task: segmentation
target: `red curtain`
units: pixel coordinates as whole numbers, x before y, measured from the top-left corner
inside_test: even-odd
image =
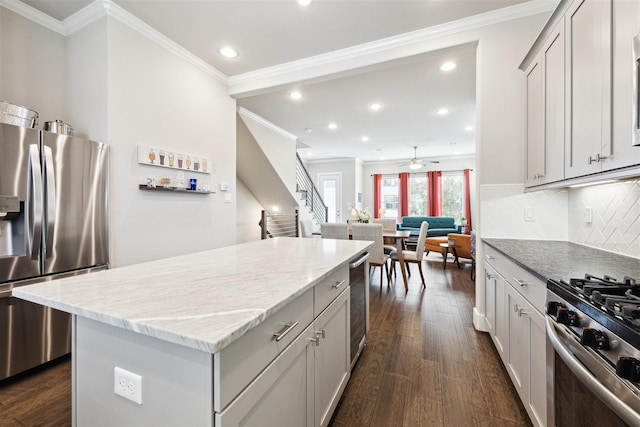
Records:
[[[409,173],[399,173],[398,205],[398,222],[401,222],[401,217],[409,215]]]
[[[464,190],[463,213],[467,221],[468,228],[470,232],[472,229],[471,213],[470,196],[470,169],[464,169]]]
[[[382,174],[373,174],[374,182],[374,218],[379,218],[380,214],[379,212],[382,207],[381,199],[382,193]]]
[[[428,202],[429,216],[442,216],[442,182],[441,178],[442,174],[441,171],[428,171],[427,174],[427,187],[428,195],[427,193]]]

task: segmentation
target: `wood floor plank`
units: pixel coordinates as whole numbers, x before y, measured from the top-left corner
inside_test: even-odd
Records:
[[[405,377],[390,373],[384,373],[381,391],[376,401],[376,405],[371,425],[392,427],[397,426],[402,426],[405,410],[405,403],[410,384],[410,380]]]

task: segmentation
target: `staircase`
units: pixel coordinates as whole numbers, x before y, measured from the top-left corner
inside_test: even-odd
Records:
[[[296,190],[300,195],[301,200],[310,213],[315,223],[313,228],[317,229],[320,223],[327,222],[328,216],[328,208],[322,199],[318,190],[313,183],[299,155],[296,152]]]

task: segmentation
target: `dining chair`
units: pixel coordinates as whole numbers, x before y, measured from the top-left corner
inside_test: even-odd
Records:
[[[353,240],[359,240],[374,241],[374,246],[369,251],[369,263],[370,267],[380,267],[380,286],[382,291],[383,277],[383,267],[385,268],[387,275],[387,281],[389,287],[390,274],[387,262],[389,258],[389,255],[385,254],[383,248],[383,229],[382,224],[368,223],[361,224],[355,222],[352,226],[352,236]]]
[[[405,263],[414,263],[418,264],[419,271],[421,278],[423,287],[426,288],[426,286],[422,268],[422,264],[425,248],[425,242],[429,225],[427,221],[423,221],[421,225],[418,239],[416,249],[415,251],[404,250],[403,255]],[[395,263],[399,260],[397,251],[395,251],[390,254],[391,262],[391,270],[395,275]]]
[[[376,223],[382,224],[383,228],[383,231],[396,231],[396,219],[389,219],[377,218],[373,220],[375,224]],[[396,251],[396,246],[392,244],[383,244],[383,249],[386,255],[390,255],[395,249]]]
[[[304,238],[308,238],[313,237],[312,232],[313,234],[313,227],[311,219],[305,218],[306,219],[301,219],[299,223],[300,225],[300,236]]]
[[[339,239],[348,240],[349,238],[348,225],[345,223],[321,223],[321,237],[324,239]]]

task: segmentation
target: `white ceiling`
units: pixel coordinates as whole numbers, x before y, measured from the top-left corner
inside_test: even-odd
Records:
[[[292,85],[259,95],[238,99],[238,104],[299,138],[300,142],[310,147],[299,151],[307,159],[354,157],[367,161],[412,158],[414,145],[418,146],[418,157],[433,158],[475,154],[475,132],[464,131],[465,126],[475,126],[475,45],[466,45],[360,70],[341,77],[303,85]],[[489,14],[494,10],[542,0],[315,0],[306,8],[290,0],[112,0],[118,5],[229,77],[252,72],[430,27],[481,14]],[[27,4],[61,21],[93,2],[89,0],[21,0]],[[216,50],[227,43],[239,51],[239,57],[233,60],[221,58]],[[455,60],[459,66],[450,73],[442,73],[438,68],[444,60]],[[294,87],[304,94],[303,100],[292,102],[287,95]],[[371,102],[381,102],[382,108],[374,113],[367,108]],[[440,107],[447,107],[451,113],[441,117],[434,113]],[[327,123],[334,120],[339,126],[335,131],[328,131]],[[362,143],[361,136],[369,136],[369,142]]]

